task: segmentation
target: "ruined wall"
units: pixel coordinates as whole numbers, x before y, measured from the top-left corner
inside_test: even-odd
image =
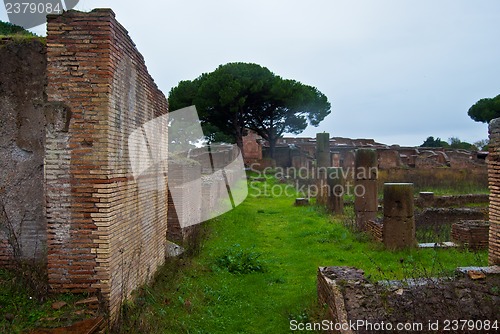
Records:
[[[500,117],[491,121],[489,125],[489,138],[490,142],[489,147],[489,155],[487,159],[488,165],[488,174],[490,194],[489,219],[490,223],[489,232],[489,265],[500,265]]]
[[[379,170],[379,186],[382,186],[386,182],[406,182],[413,183],[417,189],[421,189],[441,187],[447,187],[456,188],[458,183],[466,189],[469,185],[472,189],[487,187],[488,183],[488,174],[486,168],[462,169],[443,168],[425,169],[403,169],[393,168],[395,169]]]
[[[489,230],[489,222],[480,220],[473,220],[471,221],[461,221],[452,225],[451,234],[451,240],[456,243],[463,245],[470,249],[476,250],[488,248]]]
[[[44,93],[46,65],[45,45],[36,39],[31,41],[16,42],[8,40],[3,41],[0,47],[0,190],[0,265],[5,265],[14,259],[44,260],[46,249],[46,227],[43,191],[43,170],[45,127],[44,109],[45,105]]]
[[[54,127],[47,130],[47,149],[45,170],[47,194],[48,254],[49,283],[56,291],[100,292],[108,304],[112,316],[116,315],[120,302],[130,294],[131,290],[147,281],[164,261],[167,226],[166,164],[158,164],[159,157],[166,156],[166,117],[159,117],[167,112],[166,100],[148,73],[143,59],[125,30],[115,19],[114,13],[108,9],[98,9],[88,13],[69,11],[61,15],[49,15],[48,20],[47,51],[48,63],[48,100],[59,103],[68,119],[68,128]],[[157,123],[146,123],[157,118]]]
[[[421,208],[426,208],[431,207],[435,208],[456,207],[464,207],[468,204],[484,204],[486,207],[489,202],[489,194],[470,194],[462,195],[440,196],[436,196],[431,192],[423,192],[425,193],[420,193],[419,197],[415,201],[415,205]]]
[[[291,149],[288,146],[286,147],[276,147],[275,149],[274,158],[276,166],[285,167],[291,167],[292,165]],[[270,153],[269,149],[264,149],[263,152],[263,158],[270,158]],[[259,163],[261,162],[260,160]]]
[[[178,159],[174,162],[169,162],[169,170],[168,223],[168,232],[167,236],[169,241],[180,243],[184,242],[187,236],[188,231],[187,227],[200,223],[202,215],[202,206],[201,199],[199,195],[202,191],[201,172],[201,164],[193,160],[188,159],[182,160]],[[175,194],[177,203],[173,203],[172,192]],[[191,186],[187,187],[184,184],[190,183]]]
[[[366,232],[370,235],[371,235],[374,240],[378,242],[384,242],[383,231],[383,222],[381,221],[373,220],[369,220],[366,225]]]
[[[248,134],[243,137],[243,143],[244,159],[245,165],[250,166],[252,163],[257,162],[262,159],[262,146],[261,142],[262,138],[255,132],[251,130],[248,130]]]
[[[397,150],[387,149],[377,149],[378,157],[378,168],[383,169],[398,168],[402,166],[402,163],[399,152]]]

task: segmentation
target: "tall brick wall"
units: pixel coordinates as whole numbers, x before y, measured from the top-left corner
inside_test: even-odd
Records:
[[[108,304],[112,316],[116,314],[121,301],[128,296],[133,289],[147,281],[164,261],[167,226],[166,164],[149,166],[147,162],[158,162],[158,155],[166,155],[166,119],[167,101],[148,73],[144,60],[129,37],[127,31],[116,21],[114,13],[108,9],[100,9],[87,13],[69,11],[61,15],[48,17],[47,51],[48,63],[48,80],[47,93],[49,101],[59,102],[68,121],[67,127],[54,127],[47,132],[45,168],[47,198],[48,260],[49,283],[56,291],[100,292]],[[133,174],[133,162],[140,167],[141,175]],[[159,123],[146,123],[156,118]],[[129,144],[137,149],[129,152]],[[137,142],[128,142],[134,137]]]
[[[489,217],[490,224],[489,231],[489,265],[500,265],[500,117],[491,121],[489,125],[489,139],[488,174],[490,194]]]

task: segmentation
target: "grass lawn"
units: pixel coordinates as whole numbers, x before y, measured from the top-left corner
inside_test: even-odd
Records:
[[[381,245],[370,241],[365,235],[351,232],[343,226],[341,218],[333,218],[317,207],[293,207],[295,194],[278,195],[285,186],[276,184],[270,178],[267,183],[254,182],[249,191],[249,197],[237,208],[204,224],[206,236],[195,256],[171,259],[159,273],[154,284],[139,290],[135,301],[126,304],[123,310],[122,332],[183,333],[289,333],[289,319],[304,321],[324,318],[323,310],[317,305],[316,276],[318,266],[353,266],[363,269],[370,280],[391,279],[420,276],[450,275],[457,266],[487,265],[487,251],[475,253],[464,250],[417,249],[394,252],[385,251]]]

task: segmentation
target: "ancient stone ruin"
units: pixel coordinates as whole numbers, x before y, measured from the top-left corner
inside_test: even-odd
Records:
[[[372,283],[364,278],[364,273],[356,268],[342,267],[319,267],[318,272],[318,300],[321,305],[326,305],[331,327],[323,329],[330,333],[361,333],[386,330],[391,331],[396,329],[386,327],[385,329],[369,327],[384,323],[392,325],[396,324],[421,327],[403,327],[398,330],[435,332],[442,328],[429,322],[429,315],[442,324],[447,319],[459,318],[464,319],[496,319],[498,315],[498,295],[491,291],[491,287],[498,286],[500,278],[498,274],[500,262],[500,156],[500,119],[495,119],[490,124],[490,153],[488,158],[489,176],[489,222],[482,220],[463,220],[453,224],[451,234],[453,240],[472,249],[488,248],[488,260],[491,267],[477,269],[461,268],[456,279],[418,279]],[[368,232],[391,249],[399,249],[415,244],[415,226],[413,188],[412,183],[385,183],[384,188],[384,221],[370,220],[366,226]],[[468,203],[485,203],[485,197],[480,195],[450,196],[437,197],[432,193],[422,193],[415,203],[425,211],[436,205],[441,206],[441,210],[456,210],[452,206]],[[349,323],[356,323],[360,326],[349,327]],[[473,280],[481,278],[480,285]]]
[[[489,242],[488,243],[489,235],[489,227],[490,223],[486,221],[480,220],[465,220],[460,222],[452,224],[451,236],[451,240],[457,244],[467,247],[469,249],[474,250],[487,249]]]
[[[316,198],[318,204],[326,205],[327,196],[328,192],[327,175],[327,168],[330,167],[330,161],[329,138],[329,133],[318,133],[316,136],[316,172],[317,181],[316,185],[318,190]]]
[[[377,151],[370,149],[359,149],[356,151],[355,164],[355,182],[356,188],[354,208],[356,217],[356,225],[359,231],[365,231],[367,222],[371,220],[375,220],[378,209],[377,176],[378,178],[377,163]]]
[[[414,202],[413,193],[413,184],[409,183],[386,183],[384,186],[384,208],[383,231],[383,241],[385,246],[389,249],[401,249],[414,246],[416,245],[415,234]]]
[[[489,216],[490,225],[489,230],[489,265],[500,265],[500,118],[490,121],[489,128],[490,152],[488,158],[488,171],[490,195]]]
[[[342,169],[337,167],[328,167],[327,170],[327,189],[328,191],[326,199],[326,206],[328,210],[334,214],[339,215],[344,214],[344,202],[343,198],[345,190],[346,183]]]
[[[56,292],[81,292],[98,295],[113,319],[117,314],[122,301],[136,288],[149,280],[164,261],[166,253],[168,200],[166,163],[155,157],[167,155],[167,119],[161,117],[167,113],[167,100],[148,73],[144,60],[122,25],[116,21],[114,13],[108,9],[96,9],[89,13],[71,11],[48,17],[47,46],[37,41],[20,44],[8,41],[0,50],[2,77],[1,100],[2,166],[0,197],[1,208],[0,257],[4,265],[13,260],[38,260],[47,264],[49,285]],[[134,163],[154,162],[138,174],[133,171]],[[152,128],[159,136],[144,145]],[[145,125],[154,120],[154,126]]]

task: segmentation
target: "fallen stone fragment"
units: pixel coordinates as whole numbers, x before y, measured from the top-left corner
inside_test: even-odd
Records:
[[[54,302],[51,306],[52,309],[54,310],[58,310],[62,308],[67,305],[67,303],[63,301],[56,301],[58,302]]]
[[[481,271],[471,270],[470,269],[467,273],[469,277],[473,280],[482,279],[483,279],[487,276]]]

